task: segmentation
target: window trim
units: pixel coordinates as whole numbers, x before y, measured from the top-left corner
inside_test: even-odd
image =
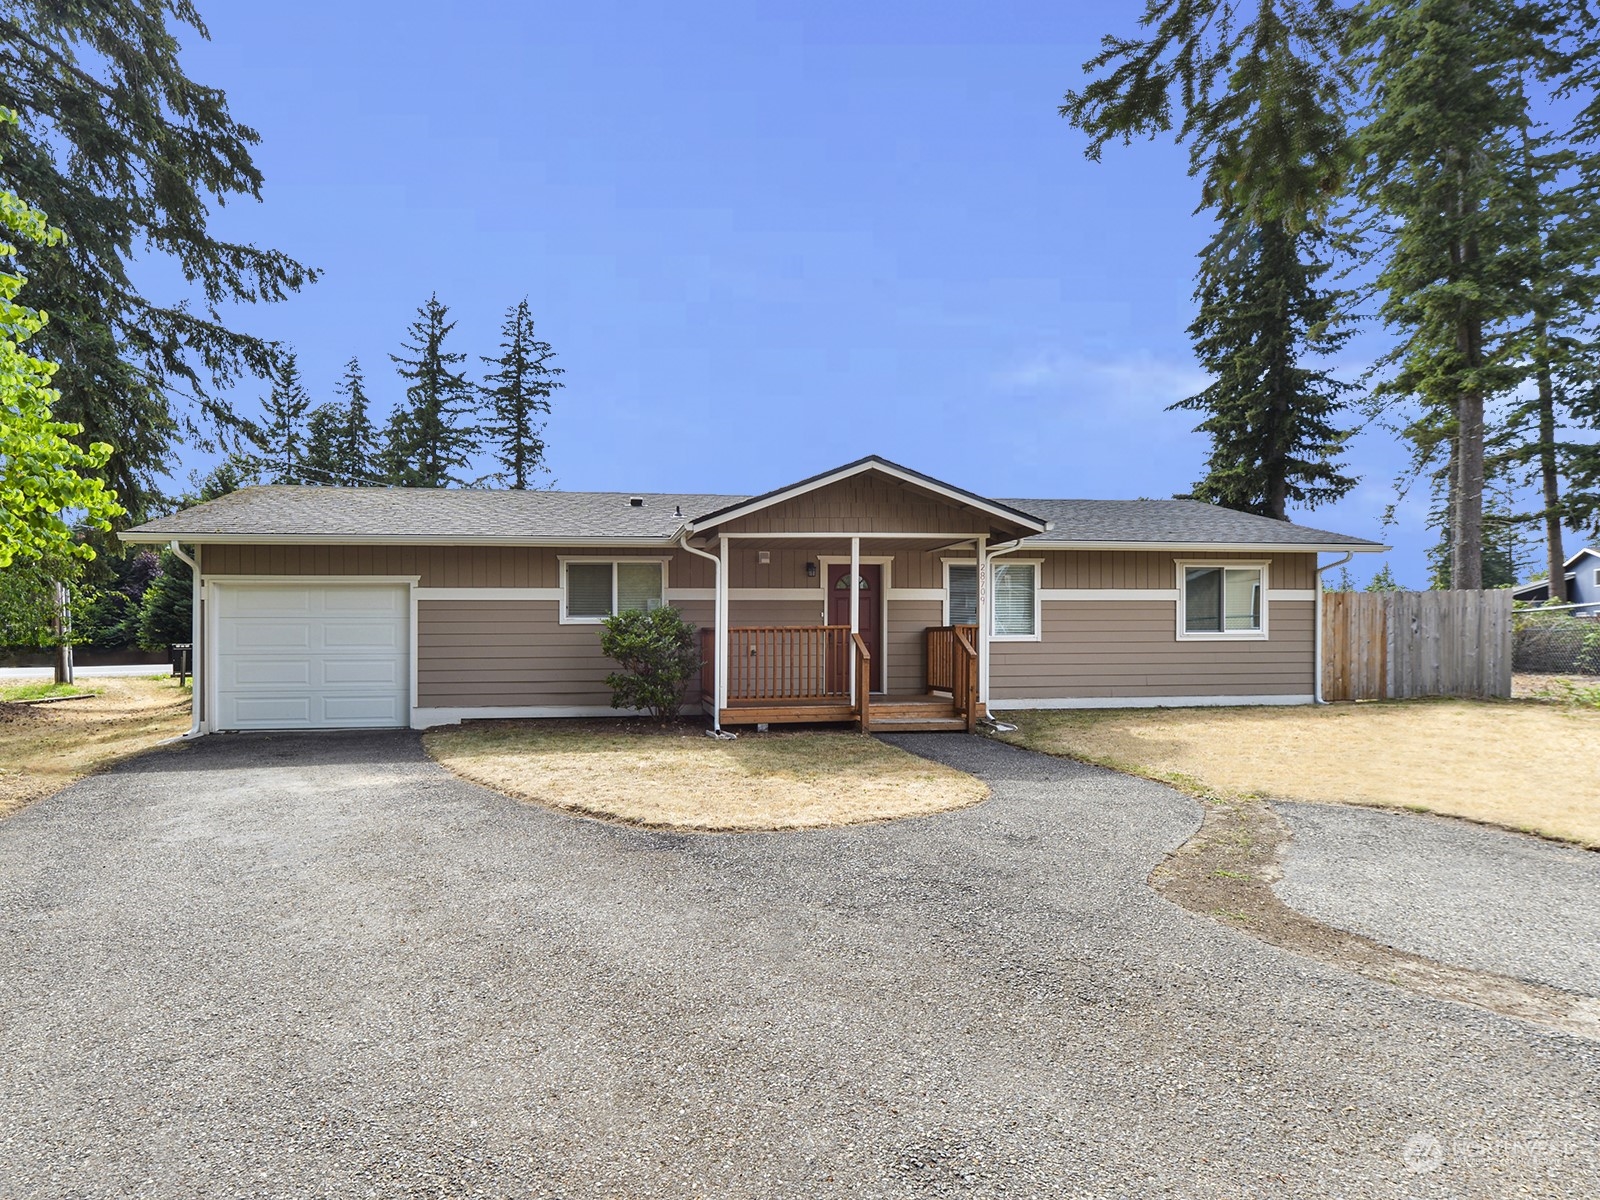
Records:
[[[1241,641],[1268,640],[1270,601],[1270,560],[1175,559],[1175,575],[1178,595],[1176,607],[1176,638],[1180,641]],[[1261,622],[1259,630],[1188,631],[1186,627],[1187,585],[1186,571],[1192,568],[1243,569],[1255,569],[1260,571]]]
[[[1595,567],[1593,575],[1593,582],[1595,587],[1600,588],[1600,567]]]
[[[955,566],[969,566],[975,569],[977,564],[975,558],[946,557],[942,559],[943,587],[944,594],[942,602],[942,624],[950,627],[953,623],[951,617],[951,600],[950,567]]]
[[[1042,642],[1042,626],[1043,558],[1020,558],[1009,555],[1004,555],[988,559],[990,575],[989,586],[989,641],[994,642]],[[996,595],[995,569],[1003,565],[1030,565],[1033,569],[1033,634],[1000,634],[995,632],[994,625],[997,609],[994,599]]]
[[[558,623],[564,625],[599,625],[617,613],[618,593],[618,566],[624,564],[658,564],[661,570],[661,598],[663,606],[668,605],[669,571],[670,558],[663,556],[620,556],[593,555],[589,556],[560,556],[560,594]],[[602,617],[574,616],[568,614],[568,565],[574,563],[585,565],[610,565],[612,579],[611,612]]]

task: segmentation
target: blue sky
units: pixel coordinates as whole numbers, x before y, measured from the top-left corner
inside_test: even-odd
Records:
[[[568,375],[548,432],[557,486],[579,489],[759,491],[872,451],[992,496],[1166,496],[1193,483],[1206,449],[1189,416],[1163,410],[1204,384],[1185,339],[1195,252],[1206,237],[1182,151],[1165,142],[1113,148],[1095,165],[1055,108],[1103,31],[1128,28],[1131,4],[627,4],[218,3],[202,4],[214,40],[185,45],[191,75],[225,89],[235,115],[260,130],[265,204],[228,206],[220,230],[284,249],[326,270],[325,279],[286,304],[243,311],[243,324],[293,345],[318,399],[329,399],[342,362],[359,355],[381,409],[401,392],[388,361],[416,307],[435,289],[458,319],[457,349],[492,353],[503,309],[525,294]],[[1397,528],[1380,527],[1402,455],[1382,433],[1360,436],[1350,459],[1365,481],[1351,497],[1301,520],[1396,543],[1393,565],[1402,583],[1423,586],[1421,507],[1403,507]]]

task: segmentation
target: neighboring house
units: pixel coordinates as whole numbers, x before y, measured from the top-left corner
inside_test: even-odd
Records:
[[[1381,544],[1188,501],[991,500],[872,456],[758,497],[257,486],[145,524],[122,535],[129,542],[186,546],[199,564],[197,730],[429,726],[472,718],[612,715],[597,625],[618,610],[672,604],[703,629],[708,668],[688,699],[723,723],[862,719],[866,699],[872,728],[959,728],[991,709],[1311,703],[1317,691],[1318,554],[1386,550]]]
[[[1584,548],[1567,559],[1564,566],[1568,594],[1567,603],[1584,606],[1583,613],[1600,614],[1600,552],[1592,548]],[[1550,592],[1548,580],[1540,580],[1512,589],[1513,600],[1541,603],[1549,599]]]

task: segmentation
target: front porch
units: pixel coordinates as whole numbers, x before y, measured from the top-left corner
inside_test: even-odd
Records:
[[[875,673],[872,653],[862,637],[845,625],[732,627],[728,630],[727,701],[719,710],[720,723],[728,725],[854,723],[865,732],[971,732],[985,712],[978,698],[977,626],[968,625],[926,628],[923,691],[891,693],[873,690]],[[702,630],[703,688],[710,695],[717,679],[715,630]]]

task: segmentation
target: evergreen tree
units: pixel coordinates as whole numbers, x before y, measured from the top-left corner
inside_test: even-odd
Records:
[[[311,410],[306,422],[306,447],[301,469],[304,482],[317,485],[345,485],[347,481],[343,467],[341,449],[346,421],[345,405],[337,403],[326,403]]]
[[[1452,539],[1450,578],[1459,589],[1482,587],[1486,474],[1486,411],[1491,398],[1508,393],[1519,379],[1515,346],[1502,332],[1523,305],[1524,263],[1517,252],[1530,241],[1516,198],[1516,133],[1527,125],[1527,100],[1517,83],[1525,63],[1545,61],[1554,30],[1542,7],[1502,0],[1427,0],[1397,7],[1372,0],[1356,30],[1354,43],[1369,92],[1366,119],[1357,141],[1362,160],[1357,193],[1383,223],[1382,315],[1403,340],[1387,361],[1396,368],[1377,394],[1420,404],[1423,418],[1410,431],[1420,447],[1430,448],[1441,434],[1449,444],[1446,526]]]
[[[47,213],[66,241],[29,251],[27,262],[31,301],[53,316],[37,340],[39,356],[60,364],[52,385],[61,391],[55,417],[84,427],[79,444],[105,443],[113,449],[103,474],[136,516],[160,493],[158,483],[179,433],[204,443],[215,426],[236,423],[221,392],[245,374],[267,375],[274,356],[268,342],[233,328],[224,313],[238,303],[280,301],[315,278],[315,272],[281,252],[219,238],[208,225],[212,207],[240,195],[260,199],[263,178],[251,156],[259,135],[231,117],[222,91],[190,80],[179,60],[179,31],[208,36],[191,0],[33,0],[0,7],[0,105],[20,112],[21,126],[7,136],[0,185]],[[134,258],[171,261],[195,286],[199,303],[184,305],[151,300],[137,283],[151,275],[133,270]],[[174,409],[174,398],[194,396],[194,407]]]
[[[459,472],[468,465],[478,446],[476,391],[460,368],[467,355],[446,350],[445,341],[456,325],[447,319],[449,310],[433,295],[419,310],[402,347],[409,355],[391,355],[401,377],[408,381],[405,403],[395,411],[388,425],[383,457],[389,482],[400,486],[433,488],[463,485]]]
[[[557,378],[564,370],[549,364],[555,356],[549,343],[537,338],[526,297],[507,311],[502,329],[501,355],[482,360],[495,371],[486,376],[484,392],[491,416],[484,428],[485,439],[503,470],[495,479],[515,489],[527,489],[535,476],[547,472],[543,432],[553,391],[565,385]]]
[[[193,600],[191,571],[188,566],[168,549],[160,552],[160,570],[143,593],[138,618],[138,643],[142,648],[154,650],[164,649],[174,644],[189,643],[192,639],[191,617]]]
[[[269,483],[294,484],[306,481],[305,464],[307,445],[307,414],[312,402],[300,376],[296,356],[292,353],[284,356],[274,376],[273,387],[263,403],[265,421],[250,431],[250,438],[256,449],[256,464]]]
[[[1290,502],[1310,507],[1344,496],[1357,481],[1339,470],[1336,460],[1349,435],[1331,423],[1349,386],[1302,362],[1306,356],[1326,356],[1338,350],[1350,336],[1337,317],[1338,294],[1316,286],[1328,266],[1314,255],[1310,232],[1295,232],[1277,218],[1250,227],[1236,211],[1224,210],[1221,227],[1204,251],[1196,296],[1200,312],[1189,329],[1199,360],[1215,380],[1204,391],[1172,406],[1207,414],[1197,430],[1210,436],[1212,447],[1205,476],[1193,489],[1194,498],[1283,520]]]
[[[344,375],[336,389],[345,398],[343,408],[343,425],[337,444],[337,459],[342,483],[349,487],[377,482],[373,460],[377,445],[377,432],[370,418],[370,403],[365,391],[364,376],[358,360],[353,357],[346,365]]]

